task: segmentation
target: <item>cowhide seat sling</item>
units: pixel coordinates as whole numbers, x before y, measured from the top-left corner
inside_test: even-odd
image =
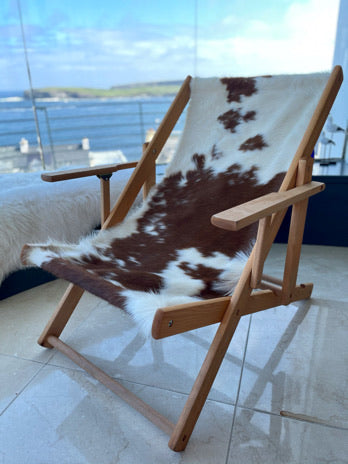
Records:
[[[310,297],[312,284],[295,285],[308,197],[322,190],[325,185],[311,181],[312,152],[342,81],[342,70],[337,66],[331,74],[265,76],[248,78],[187,78],[157,132],[145,151],[121,197],[103,225],[103,230],[75,245],[55,243],[26,245],[22,254],[24,263],[38,266],[71,283],[59,306],[39,340],[44,347],[56,347],[126,400],[170,435],[169,447],[178,451],[185,448],[240,318],[244,315]],[[218,322],[217,332],[188,400],[176,425],[167,420],[60,340],[59,336],[85,289],[130,314],[144,333],[160,338]],[[188,100],[185,128],[173,159],[160,183],[152,187],[141,207],[128,213],[132,203],[143,185],[153,174],[156,159]],[[263,275],[263,264],[287,209],[293,204],[288,249],[283,279]]]

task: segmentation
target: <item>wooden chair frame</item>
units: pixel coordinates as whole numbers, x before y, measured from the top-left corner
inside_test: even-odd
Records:
[[[176,452],[185,449],[240,319],[243,316],[310,297],[313,287],[311,283],[296,285],[298,268],[308,201],[309,197],[323,190],[324,184],[311,181],[313,161],[311,155],[343,79],[342,69],[338,65],[333,70],[288,171],[278,192],[269,194],[213,216],[211,221],[215,226],[234,231],[258,221],[259,225],[256,242],[232,296],[159,309],[155,315],[152,328],[152,337],[158,339],[219,322],[218,329],[177,423],[172,423],[62,341],[59,337],[84,292],[80,287],[70,284],[55,312],[38,340],[40,345],[50,348],[55,347],[105,385],[170,436],[169,447]],[[100,175],[102,192],[102,229],[116,225],[124,219],[142,187],[146,195],[155,181],[155,162],[190,97],[190,76],[188,76],[151,142],[145,145],[143,157],[138,163],[91,168],[43,175],[44,180],[53,181],[90,175]],[[263,265],[289,205],[293,207],[283,276],[282,280],[263,274]],[[109,212],[108,178],[114,171],[136,166],[128,183],[113,209]]]

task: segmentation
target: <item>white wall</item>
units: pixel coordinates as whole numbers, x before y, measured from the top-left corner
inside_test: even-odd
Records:
[[[343,69],[344,79],[342,86],[331,113],[335,123],[345,129],[348,123],[348,0],[341,0],[340,5],[337,28],[335,48],[333,61],[333,65],[341,65]],[[331,156],[340,157],[342,153],[344,141],[344,134],[340,132],[333,135],[333,139],[336,144],[332,149]],[[348,163],[348,150],[347,148],[346,160]],[[331,134],[326,134],[330,137],[331,137]]]

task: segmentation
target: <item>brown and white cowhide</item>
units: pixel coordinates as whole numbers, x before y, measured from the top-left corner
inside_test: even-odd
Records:
[[[177,152],[161,183],[156,186],[142,207],[131,215],[120,225],[83,240],[77,246],[55,243],[28,246],[22,251],[25,262],[39,266],[88,290],[131,314],[145,332],[150,330],[154,313],[158,308],[223,295],[232,291],[239,277],[256,232],[255,225],[238,232],[230,232],[215,228],[209,221],[213,214],[278,189],[306,128],[328,78],[327,74],[308,75],[261,77],[254,78],[194,79],[185,127]]]

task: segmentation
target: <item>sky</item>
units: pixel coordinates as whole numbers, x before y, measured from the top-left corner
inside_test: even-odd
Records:
[[[19,4],[22,14],[30,70],[34,87],[64,86],[109,88],[114,85],[142,82],[183,79],[188,74],[204,77],[215,75],[220,76],[253,75],[277,73],[302,73],[329,70],[332,66],[339,4],[339,0],[118,0],[1,0],[0,13],[0,90],[25,89],[29,87],[24,54],[19,15]]]

